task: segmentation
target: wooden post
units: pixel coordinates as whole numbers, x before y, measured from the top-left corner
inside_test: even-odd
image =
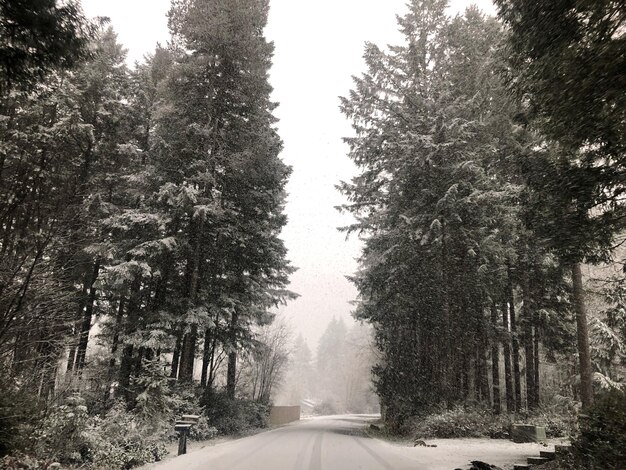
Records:
[[[178,455],[186,454],[187,448],[187,437],[189,434],[190,430],[193,425],[198,423],[199,415],[183,415],[181,420],[177,420],[175,426],[175,431],[178,432],[179,438]]]
[[[187,437],[191,428],[192,424],[178,422],[175,426],[175,430],[178,434],[179,439],[178,446],[178,455],[186,454],[187,448]]]
[[[187,450],[187,435],[188,431],[180,431],[179,436],[178,455],[181,455],[186,454]]]

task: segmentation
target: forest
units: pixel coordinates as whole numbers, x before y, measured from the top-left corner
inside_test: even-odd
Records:
[[[0,453],[24,449],[39,455],[76,463],[91,462],[98,468],[127,468],[161,456],[161,434],[173,427],[174,414],[204,411],[213,415],[212,426],[234,432],[256,420],[262,423],[268,400],[267,386],[235,401],[243,355],[255,357],[247,362],[260,363],[269,349],[259,341],[261,330],[272,322],[274,308],[296,295],[286,289],[291,268],[279,233],[284,224],[284,187],[291,170],[278,158],[282,143],[276,132],[268,78],[273,46],[262,36],[268,10],[266,2],[174,1],[168,19],[173,39],[131,70],[126,64],[124,49],[106,20],[86,20],[78,4],[27,0],[1,2],[2,50],[0,180],[0,340],[1,380]],[[194,362],[201,362],[199,382],[194,382]],[[88,361],[87,350],[97,351]]]
[[[626,129],[624,73],[626,4],[616,1],[567,1],[495,0],[500,18],[487,17],[474,7],[455,17],[447,15],[445,0],[409,1],[408,14],[398,19],[405,43],[384,49],[369,43],[364,51],[368,71],[354,79],[353,88],[340,104],[355,133],[346,139],[350,157],[360,170],[356,177],[339,185],[348,202],[340,208],[354,215],[355,223],[343,229],[362,238],[365,243],[354,280],[360,294],[355,316],[372,324],[381,358],[373,370],[385,424],[394,432],[425,432],[444,437],[475,433],[500,433],[499,424],[523,417],[573,433],[579,431],[576,423],[563,423],[580,412],[595,419],[594,440],[585,442],[583,453],[598,455],[602,447],[615,458],[624,447],[624,400],[626,317],[624,307],[624,157]],[[609,458],[580,468],[618,468],[616,461]],[[443,417],[444,426],[425,424],[430,417]]]
[[[287,320],[276,315],[279,307],[299,296],[288,289],[293,267],[280,233],[287,223],[285,188],[292,169],[283,162],[269,79],[274,46],[264,36],[270,5],[269,0],[172,0],[167,22],[172,38],[132,68],[107,18],[86,19],[78,3],[49,0],[0,0],[0,444],[1,468],[48,468],[52,461],[71,467],[123,469],[162,459],[172,438],[174,418],[187,412],[202,415],[192,439],[247,433],[266,425],[270,405],[277,400],[297,403],[313,397],[316,413],[381,412],[386,433],[426,437],[501,437],[519,419],[547,426],[550,435],[572,437],[576,456],[567,468],[617,469],[626,447],[626,313],[625,266],[626,4],[623,0],[495,0],[498,17],[489,17],[474,7],[452,17],[444,0],[410,0],[398,23],[405,42],[385,48],[369,42],[364,49],[365,70],[338,104],[354,130],[344,141],[358,174],[337,185],[353,223],[340,229],[364,242],[357,272],[350,278],[358,289],[353,328],[333,319],[313,355],[302,337],[294,338]]]

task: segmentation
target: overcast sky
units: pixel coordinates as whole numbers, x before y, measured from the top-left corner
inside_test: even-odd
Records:
[[[405,11],[405,0],[319,0],[314,2],[295,0],[270,0],[270,15],[266,35],[276,45],[271,77],[275,100],[281,104],[275,113],[279,119],[279,132],[284,142],[282,157],[294,170],[287,188],[289,194],[286,211],[290,221],[282,233],[292,262],[299,269],[292,277],[290,289],[302,295],[283,309],[297,333],[302,333],[314,350],[321,334],[333,316],[340,317],[350,324],[351,301],[355,299],[356,291],[344,277],[355,272],[360,243],[354,239],[347,240],[336,228],[350,223],[348,216],[339,214],[334,207],[344,202],[333,186],[341,180],[349,180],[356,170],[346,156],[347,149],[341,138],[351,134],[350,126],[340,113],[338,96],[346,96],[351,87],[351,77],[365,71],[362,57],[364,42],[369,41],[381,46],[400,43],[395,16]],[[153,51],[157,42],[166,43],[168,38],[166,14],[169,8],[169,0],[81,0],[87,16],[109,16],[121,42],[128,50],[128,59],[131,64]],[[451,13],[461,12],[470,4],[476,4],[486,12],[495,13],[491,0],[451,0]]]

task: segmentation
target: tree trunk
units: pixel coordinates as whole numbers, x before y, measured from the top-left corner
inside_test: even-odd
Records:
[[[81,325],[78,347],[76,351],[76,361],[75,368],[81,372],[85,365],[86,353],[88,343],[96,295],[96,290],[94,286],[98,276],[100,268],[100,261],[98,258],[94,263],[93,268],[88,283],[88,296],[86,300]]]
[[[237,356],[236,348],[237,346],[237,333],[238,313],[235,308],[232,315],[230,338],[232,350],[228,355],[227,380],[227,396],[232,399],[235,399],[236,378]]]
[[[491,320],[494,332],[494,337],[492,340],[491,356],[492,364],[492,381],[493,403],[493,409],[495,414],[500,414],[501,410],[500,381],[499,360],[499,343],[497,339],[497,335],[498,313],[496,304],[494,302],[491,307]]]
[[[519,350],[519,343],[517,334],[515,302],[512,280],[511,269],[509,265],[508,272],[507,294],[510,314],[510,322],[512,342],[512,361],[515,396],[515,410],[519,412],[522,408],[521,391],[521,380]]]
[[[487,358],[487,351],[486,347],[481,346],[479,349],[479,357],[478,361],[479,371],[479,385],[481,397],[481,400],[489,405],[490,400],[489,387],[488,375]]]
[[[182,345],[180,357],[180,365],[178,378],[182,382],[192,383],[193,379],[194,365],[198,330],[197,325],[193,324],[190,329],[190,332],[184,335]]]
[[[511,358],[510,337],[507,302],[503,302],[502,312],[503,316],[503,326],[506,332],[506,339],[503,343],[503,351],[504,361],[505,377],[506,395],[507,411],[510,412],[515,411],[515,404],[513,383],[512,374]]]
[[[115,330],[113,334],[111,348],[111,356],[109,364],[111,368],[114,368],[116,363],[115,355],[117,352],[119,345],[119,338],[123,321],[124,311],[124,304],[125,302],[124,295],[121,295],[119,300],[118,307],[117,316],[116,314]]]
[[[200,384],[202,388],[206,388],[207,384],[208,376],[208,370],[210,366],[210,362],[212,339],[211,331],[208,327],[205,331],[204,340],[203,355],[202,362],[201,377]]]
[[[573,263],[572,268],[573,294],[573,300],[576,316],[578,346],[580,375],[580,385],[581,400],[583,409],[589,408],[593,401],[593,395],[592,372],[589,344],[587,317],[582,278],[581,263]]]
[[[68,360],[67,361],[66,371],[68,374],[68,378],[73,370],[76,358],[76,352],[77,348],[76,344],[71,344],[69,348]],[[73,337],[72,342],[75,340]]]
[[[182,334],[178,333],[176,336],[176,341],[173,353],[171,368],[170,378],[177,379],[179,370],[180,354],[182,345]]]
[[[446,236],[446,223],[445,219],[441,221],[442,232],[441,241],[441,275],[442,281],[441,285],[443,300],[442,304],[443,334],[440,336],[443,342],[445,355],[443,362],[443,366],[442,389],[449,408],[457,395],[464,392],[466,397],[469,391],[457,386],[453,387],[453,378],[454,372],[452,364],[455,358],[452,346],[451,325],[451,310],[450,303],[448,271],[448,250]],[[467,368],[464,368],[461,377],[467,381]]]
[[[125,398],[126,402],[130,405],[133,399],[130,387],[130,381],[133,370],[134,361],[133,360],[134,348],[132,344],[125,344],[122,350],[122,357],[120,362],[119,381],[119,385]],[[127,335],[136,331],[138,326],[138,317],[139,311],[141,280],[141,276],[136,276],[131,285],[127,303],[127,316],[124,330]]]
[[[115,329],[113,334],[111,348],[107,380],[109,387],[105,392],[105,400],[109,400],[111,398],[111,389],[110,387],[115,377],[116,359],[116,355],[119,345],[119,339],[123,320],[125,299],[123,294],[121,294],[118,306],[115,325]]]
[[[215,361],[215,353],[217,346],[217,335],[214,335],[211,348],[208,379],[207,380],[207,388],[211,390],[213,388],[213,384],[215,379],[215,373],[217,367]],[[216,323],[217,326],[217,320]]]
[[[237,355],[237,351],[233,351],[228,354],[227,382],[227,396],[232,399],[236,398],[235,397],[236,379]]]
[[[130,378],[132,373],[133,363],[133,350],[134,348],[132,344],[128,344],[124,346],[120,363],[119,382],[119,386],[124,397],[127,403],[131,402],[132,396],[130,389]]]
[[[72,327],[72,337],[68,356],[67,367],[67,371],[68,373],[73,371],[76,365],[77,353],[81,337],[79,332],[82,331],[82,324],[84,321],[84,313],[87,300],[89,295],[90,277],[86,275],[85,276],[80,297],[78,303],[78,310],[76,313],[76,317]]]
[[[534,388],[533,393],[535,406],[539,408],[540,402],[540,395],[539,391],[540,387],[539,368],[540,364],[539,357],[539,336],[540,332],[539,319],[539,315],[536,309],[533,313],[534,317],[534,375],[535,373],[534,382]]]
[[[510,321],[511,325],[512,341],[512,352],[513,374],[515,393],[515,409],[518,411],[522,409],[521,388],[521,375],[520,366],[519,343],[517,338],[516,325],[515,310],[513,305],[511,305],[511,317]]]
[[[535,360],[533,326],[534,315],[533,314],[532,295],[530,283],[528,276],[528,270],[524,267],[522,284],[523,292],[523,333],[525,361],[526,395],[527,409],[532,410],[536,408],[536,403],[534,394],[535,388],[534,379],[535,381]]]
[[[201,255],[201,241],[204,224],[203,218],[199,218],[195,223],[191,222],[192,226],[195,225],[193,229],[193,250],[187,265],[189,270],[188,299],[187,305],[189,309],[194,308],[198,289]],[[198,328],[197,324],[193,322],[189,332],[183,338],[183,343],[181,348],[179,378],[180,381],[189,383],[193,381],[193,377]]]

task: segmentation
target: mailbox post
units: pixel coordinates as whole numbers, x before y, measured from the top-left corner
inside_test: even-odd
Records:
[[[178,455],[186,454],[187,450],[187,438],[189,434],[191,427],[197,423],[199,419],[199,415],[183,415],[181,420],[177,420],[175,424],[175,430],[178,434],[179,438]]]

